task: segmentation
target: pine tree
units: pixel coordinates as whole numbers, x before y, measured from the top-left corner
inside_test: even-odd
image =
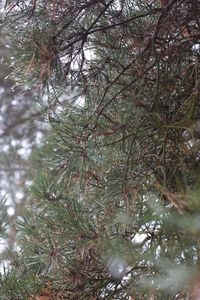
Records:
[[[10,226],[6,230],[8,234],[6,241],[9,246],[9,253],[15,242],[15,216],[19,216],[23,210],[24,202],[26,202],[26,195],[25,187],[28,182],[30,182],[29,171],[30,171],[28,157],[30,157],[31,149],[35,148],[40,142],[42,136],[49,126],[40,120],[44,119],[43,106],[39,106],[39,103],[32,104],[34,96],[28,88],[20,88],[15,81],[8,78],[11,68],[7,63],[12,52],[10,51],[12,47],[11,39],[6,36],[2,30],[0,36],[0,68],[1,72],[0,77],[0,198],[6,198],[5,205],[7,212],[7,218],[8,220],[10,215]],[[2,261],[2,256],[6,259],[6,254],[3,247],[0,247],[0,256]],[[0,5],[0,13],[1,11],[1,3]]]
[[[13,56],[14,74],[22,84],[27,83],[36,93],[45,93],[49,107],[46,115],[51,126],[51,132],[40,149],[33,154],[34,183],[30,188],[30,206],[18,224],[18,248],[11,258],[11,268],[1,278],[1,298],[10,300],[25,299],[189,299],[198,299],[200,291],[199,282],[199,119],[199,74],[200,2],[196,0],[147,1],[112,0],[108,1],[81,0],[34,1],[7,1],[7,15],[3,22],[5,33],[11,35],[16,46]]]

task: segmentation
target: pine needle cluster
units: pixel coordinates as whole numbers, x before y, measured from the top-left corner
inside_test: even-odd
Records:
[[[18,249],[12,269],[2,276],[0,296],[4,300],[41,299],[125,299],[197,299],[200,292],[199,277],[199,215],[200,211],[199,192],[199,143],[200,85],[199,76],[200,2],[196,0],[147,1],[109,0],[84,0],[34,1],[14,0],[7,3],[7,15],[4,21],[4,30],[12,35],[16,45],[13,55],[14,74],[21,83],[26,82],[36,92],[45,92],[49,106],[47,117],[52,129],[41,148],[33,154],[34,178],[30,191],[30,206],[18,225]]]

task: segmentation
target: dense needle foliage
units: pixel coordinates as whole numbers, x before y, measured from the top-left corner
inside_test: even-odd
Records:
[[[33,154],[34,182],[30,189],[30,207],[18,224],[18,248],[14,254],[11,270],[2,276],[0,294],[2,299],[77,299],[198,299],[200,291],[199,276],[199,259],[200,209],[199,192],[200,84],[199,69],[200,49],[200,0],[147,1],[143,0],[81,0],[35,1],[13,0],[6,3],[7,14],[3,22],[3,28],[12,38],[16,46],[13,55],[14,76],[21,82],[29,85],[36,95],[44,93],[50,109],[44,109],[52,129],[41,148]]]

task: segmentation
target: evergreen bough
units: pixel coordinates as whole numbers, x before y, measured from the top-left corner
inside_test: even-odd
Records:
[[[28,84],[37,93],[44,93],[50,108],[45,115],[52,128],[42,147],[33,153],[33,183],[30,189],[29,207],[18,222],[18,243],[16,252],[11,255],[11,268],[1,276],[0,299],[18,300],[29,299],[127,299],[197,299],[200,292],[199,279],[199,232],[200,228],[199,175],[199,75],[200,1],[193,0],[150,1],[106,0],[96,1],[92,0],[28,1],[8,1],[6,8],[8,12],[3,22],[4,31],[12,36],[15,46],[13,53],[14,76],[22,83]]]

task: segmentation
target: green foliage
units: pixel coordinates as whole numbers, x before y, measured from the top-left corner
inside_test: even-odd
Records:
[[[1,199],[0,204],[0,238],[6,238],[6,228],[9,223],[9,218],[7,212],[7,207],[5,203],[6,203],[5,199]]]
[[[40,296],[45,288],[63,299],[168,299],[196,297],[199,292],[198,282],[199,262],[199,140],[192,127],[195,119],[199,117],[199,43],[197,37],[199,26],[196,13],[200,10],[198,1],[171,1],[166,7],[160,8],[157,2],[137,1],[60,1],[48,4],[41,0],[25,5],[23,1],[13,1],[16,9],[11,10],[5,21],[6,29],[14,34],[18,56],[14,56],[15,72],[22,82],[26,80],[37,92],[45,90],[49,107],[47,116],[52,130],[41,148],[33,154],[33,183],[30,189],[30,206],[18,225],[18,249],[19,263],[3,276],[2,283],[7,288],[5,295],[11,300],[15,285],[11,279],[15,275],[17,284],[21,275],[26,274],[18,293]],[[38,283],[34,289],[34,282]]]
[[[18,300],[27,300],[30,295],[32,292],[36,292],[40,290],[40,286],[37,279],[34,275],[35,274],[28,273],[24,268],[23,272],[18,272],[13,270],[12,272],[6,272],[0,276],[0,284],[1,288],[0,293],[0,299],[5,300],[11,300],[9,299]]]

